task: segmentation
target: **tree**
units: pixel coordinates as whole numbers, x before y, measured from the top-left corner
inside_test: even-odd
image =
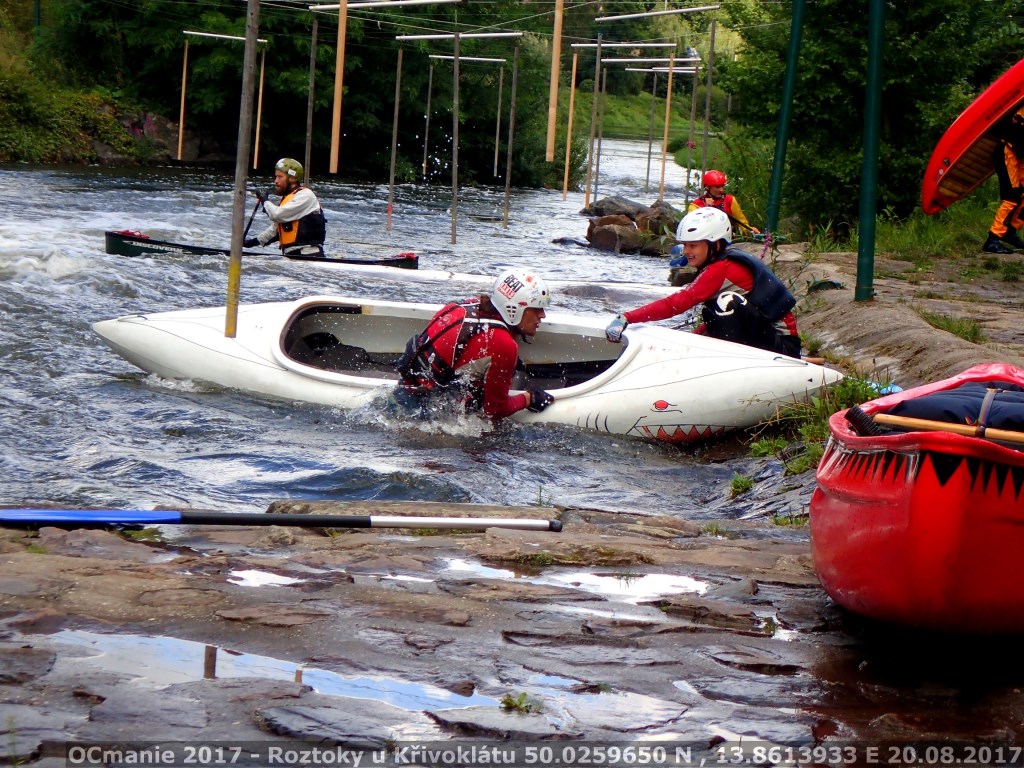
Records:
[[[937,139],[975,95],[1019,58],[1021,9],[1018,0],[994,0],[984,3],[964,3],[959,0],[922,0],[886,4],[878,207],[903,218],[919,204],[921,177]],[[855,222],[858,214],[867,54],[866,1],[817,0],[807,3],[797,75],[784,189],[784,210],[817,227],[826,222],[848,227]],[[740,95],[733,117],[757,136],[775,138],[790,29],[791,3],[728,6],[730,21],[745,41],[738,61],[721,72],[720,82],[727,91]]]
[[[383,179],[389,170],[398,33],[461,29],[510,29],[528,32],[521,44],[513,176],[517,183],[541,183],[547,171],[542,152],[534,157],[535,131],[545,132],[551,17],[511,2],[364,10],[347,19],[340,170],[347,177]],[[49,80],[76,87],[98,90],[174,118],[178,113],[185,29],[242,37],[245,31],[245,5],[234,0],[139,0],[130,4],[111,0],[50,0],[34,57],[37,69]],[[261,131],[261,157],[299,156],[304,146],[312,15],[304,6],[261,3],[259,36],[268,40]],[[241,43],[193,38],[189,51],[186,125],[200,131],[228,155],[236,140],[243,57]],[[467,183],[493,180],[494,124],[497,108],[497,66],[463,64],[460,80],[460,179]],[[421,165],[430,53],[452,53],[452,42],[405,42],[399,121],[399,178],[410,179]],[[336,50],[337,17],[319,16],[315,90],[313,155],[315,167],[325,168],[330,147]],[[433,84],[431,146],[440,147],[451,130],[451,66],[438,63]],[[515,41],[464,39],[462,56],[507,57],[509,75]],[[505,89],[503,111],[506,126],[510,99]]]

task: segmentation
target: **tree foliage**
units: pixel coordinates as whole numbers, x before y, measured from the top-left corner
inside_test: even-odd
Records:
[[[497,83],[502,80],[499,177],[504,178],[514,50],[519,47],[512,179],[518,184],[542,184],[554,171],[544,161],[550,57],[550,16],[536,7],[505,2],[367,10],[348,15],[341,110],[340,171],[346,177],[386,178],[389,170],[398,48],[404,46],[398,122],[398,181],[415,179],[421,170],[428,99],[430,103],[429,168],[446,168],[453,129],[453,63],[429,58],[431,54],[452,55],[453,40],[396,42],[395,35],[473,30],[524,30],[522,39],[462,39],[460,55],[464,57],[506,58],[502,71],[495,63],[462,61],[459,82],[460,180],[467,183],[492,181],[499,104]],[[129,4],[113,0],[50,0],[33,57],[40,75],[68,87],[93,88],[175,118],[179,110],[186,30],[237,36],[245,35],[246,5],[235,0],[138,0]],[[261,4],[258,36],[267,40],[261,115],[261,157],[302,156],[304,151],[313,19],[306,5]],[[189,37],[185,127],[199,130],[229,158],[236,142],[243,59],[241,41]],[[329,158],[333,118],[338,16],[318,13],[312,146],[314,167],[324,168]],[[542,141],[539,155],[535,152],[538,131]]]
[[[918,204],[922,173],[934,146],[950,123],[979,92],[1020,57],[1021,6],[1017,0],[964,3],[959,0],[918,0],[886,3],[885,18],[878,202],[879,210],[906,217]],[[816,228],[829,221],[849,225],[855,221],[859,204],[868,44],[867,0],[815,0],[806,4],[788,148],[783,207]],[[726,4],[731,24],[744,39],[739,61],[723,68],[719,81],[727,91],[739,95],[732,118],[745,124],[755,136],[775,139],[789,40],[792,3]]]

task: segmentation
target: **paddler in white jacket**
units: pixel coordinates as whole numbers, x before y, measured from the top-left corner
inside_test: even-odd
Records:
[[[308,187],[301,186],[304,176],[303,166],[293,158],[283,158],[275,164],[274,191],[282,198],[277,205],[256,194],[272,224],[256,236],[244,239],[244,247],[266,246],[277,240],[285,256],[311,258],[324,257],[323,245],[326,231],[326,222],[321,205],[316,196]]]

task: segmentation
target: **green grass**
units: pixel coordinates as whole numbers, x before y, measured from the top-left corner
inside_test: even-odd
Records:
[[[813,397],[807,402],[791,404],[781,409],[773,420],[765,424],[756,435],[757,439],[751,444],[751,454],[761,456],[774,455],[784,463],[787,475],[799,474],[817,467],[829,437],[828,420],[833,413],[878,397],[878,384],[853,377],[846,377],[819,397]]]
[[[934,216],[927,216],[920,210],[916,210],[910,217],[900,220],[885,211],[876,218],[875,254],[887,254],[895,258],[912,262],[919,268],[928,268],[935,259],[955,260],[979,254],[993,217],[994,201],[998,199],[998,191],[994,180],[990,180],[969,197]],[[818,227],[811,235],[809,246],[810,252],[857,252],[859,248],[859,231],[854,229],[848,239],[837,239],[830,222]]]
[[[715,522],[707,522],[701,526],[700,530],[702,535],[717,536],[723,535],[721,526]]]
[[[731,482],[731,497],[734,498],[750,491],[754,487],[754,482],[751,477],[734,472]]]
[[[504,710],[518,712],[526,714],[531,713],[538,713],[542,711],[542,706],[540,702],[530,699],[524,691],[515,696],[511,694],[505,694],[500,701],[500,705]]]
[[[807,526],[809,522],[809,517],[805,515],[776,515],[771,518],[773,525],[787,527],[800,527]]]
[[[972,318],[933,312],[919,308],[914,310],[930,325],[935,328],[946,331],[972,343],[982,343],[987,340],[980,322]]]
[[[605,94],[602,137],[645,140],[652,136],[650,118],[651,94],[624,95]],[[684,142],[689,135],[689,101],[685,105],[674,101],[669,127],[670,144]],[[589,127],[592,114],[593,91],[577,88],[574,100],[574,134],[578,125],[589,138]],[[660,147],[663,141],[665,112],[664,97],[659,97],[655,104],[653,139],[656,147]],[[564,97],[567,111],[568,96],[562,96],[560,91],[560,102]]]

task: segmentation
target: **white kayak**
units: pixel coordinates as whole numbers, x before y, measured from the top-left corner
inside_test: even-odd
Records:
[[[838,371],[761,350],[651,324],[629,325],[620,344],[609,343],[603,334],[607,318],[561,314],[552,310],[531,343],[520,343],[522,367],[514,386],[545,388],[556,401],[542,413],[522,411],[511,417],[518,421],[564,424],[605,433],[674,442],[693,442],[771,419],[779,406],[810,397],[842,377]],[[170,379],[194,379],[263,396],[348,408],[366,406],[381,399],[398,379],[392,364],[412,336],[421,332],[441,305],[384,301],[334,296],[315,296],[292,301],[239,306],[235,338],[224,336],[226,309],[221,307],[127,316],[95,323],[93,328],[115,352],[145,371]]]

